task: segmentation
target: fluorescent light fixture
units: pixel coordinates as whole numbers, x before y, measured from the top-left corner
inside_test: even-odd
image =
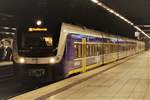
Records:
[[[11,33],[13,35],[16,33]]]
[[[12,30],[16,30],[16,28],[11,28]]]
[[[90,0],[94,3],[99,3],[99,1],[97,0]]]
[[[103,4],[100,2],[97,4],[100,6]]]
[[[11,34],[8,32],[4,33],[7,34]]]
[[[144,27],[150,27],[150,25],[144,25]]]
[[[144,27],[149,28],[150,26],[150,25],[136,25],[139,27]]]
[[[7,27],[3,27],[3,29],[7,29],[6,30],[11,28]]]
[[[112,13],[114,13],[114,11],[112,10],[109,11]]]
[[[149,37],[143,30],[141,30],[138,26],[134,25],[134,23],[130,21],[126,18],[115,11],[101,2],[97,0],[91,0],[92,2],[98,5],[108,11],[108,12],[113,14],[117,17],[118,17],[124,21],[132,26],[137,30],[143,34],[150,39],[150,35]],[[147,25],[144,26],[149,27],[150,27],[150,25],[145,26]]]

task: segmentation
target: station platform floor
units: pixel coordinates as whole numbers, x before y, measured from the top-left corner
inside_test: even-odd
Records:
[[[82,82],[78,82],[78,84],[67,86],[66,84],[65,87],[66,88],[62,88],[58,91],[50,92],[52,88],[56,88],[60,87],[60,85],[64,85],[64,83],[62,84],[62,82],[66,80],[64,80],[53,85],[56,85],[54,86],[51,85],[41,89],[35,90],[29,93],[16,97],[12,98],[11,100],[38,100],[150,100],[150,51],[145,52],[137,55],[123,62],[118,64],[114,67],[112,67],[107,70],[102,71],[101,73],[95,74],[87,79],[82,80]],[[79,78],[79,76],[82,77],[82,75],[80,75],[76,77],[71,79],[68,79],[65,81],[71,82]],[[92,71],[96,71],[101,68],[101,69],[106,66],[104,66],[94,70]],[[85,76],[90,73],[93,73],[91,72],[87,72],[86,74],[82,74]],[[46,91],[48,93],[45,95]],[[37,95],[39,94],[40,96]]]
[[[0,68],[2,66],[6,66],[13,65],[13,62],[11,61],[1,61],[0,64]]]

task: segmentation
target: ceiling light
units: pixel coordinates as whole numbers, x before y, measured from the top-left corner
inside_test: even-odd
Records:
[[[113,10],[113,9],[110,8],[101,2],[100,2],[97,0],[90,0],[94,3],[95,3],[109,12],[113,14],[121,19],[131,25],[140,32],[150,39],[150,36],[149,36],[142,30],[137,26],[133,24],[135,23],[133,23],[126,18],[121,15]],[[149,27],[148,25],[147,27]]]
[[[100,1],[96,0],[90,0],[94,3],[98,3]]]

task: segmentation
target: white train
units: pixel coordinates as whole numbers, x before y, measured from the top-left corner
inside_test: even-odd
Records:
[[[28,24],[18,28],[13,47],[14,48],[13,52],[14,64],[16,64],[16,72],[19,77],[23,80],[33,80],[43,82],[47,81],[51,81],[61,79],[76,73],[80,73],[85,72],[89,70],[104,64],[115,61],[142,51],[145,49],[145,44],[144,42],[131,39],[102,32],[75,25],[64,23],[62,23],[60,27],[61,27],[58,33],[53,33],[50,28],[46,25],[41,25],[42,21],[41,20],[37,20],[37,22],[32,21],[32,24]]]

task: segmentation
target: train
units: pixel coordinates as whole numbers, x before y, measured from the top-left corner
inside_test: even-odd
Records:
[[[51,32],[51,27],[48,27],[44,20],[38,19],[33,21],[30,24],[26,24],[17,28],[17,31],[14,37],[13,48],[13,61],[15,65],[15,72],[18,77],[22,80],[27,81],[50,82],[63,79],[75,74],[83,73],[89,70],[100,67],[102,65],[110,63],[116,61],[143,51],[145,50],[145,44],[144,42],[116,35],[113,35],[109,33],[102,32],[82,26],[72,24],[68,23],[62,22],[58,33]]]

